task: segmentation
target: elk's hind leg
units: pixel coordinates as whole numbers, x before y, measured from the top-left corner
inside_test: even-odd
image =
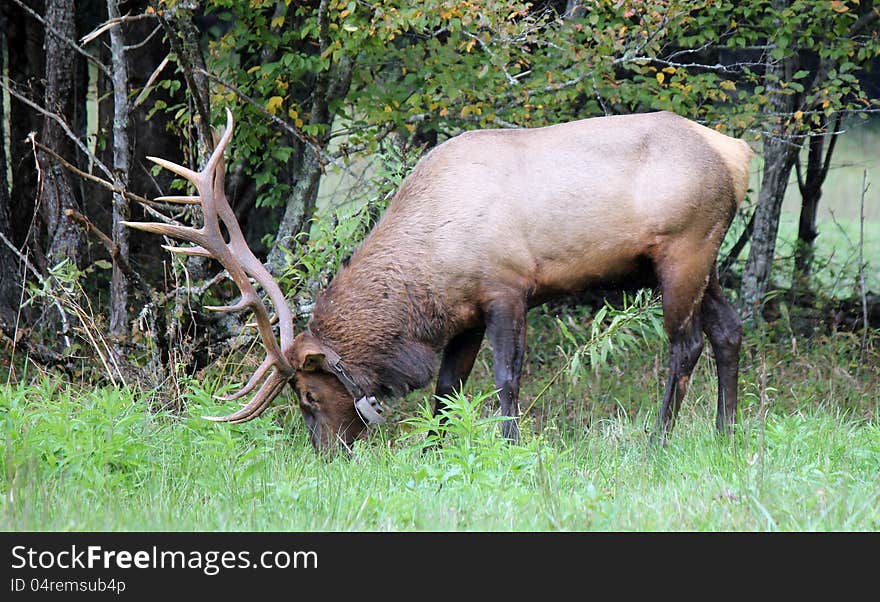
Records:
[[[525,300],[512,296],[493,299],[484,309],[486,320],[486,331],[492,346],[494,379],[498,392],[502,414],[509,418],[502,423],[502,435],[514,442],[518,441],[519,431],[516,419],[519,413],[518,400],[521,373],[526,344],[526,318],[527,308]]]
[[[716,428],[720,432],[729,434],[735,422],[738,396],[738,382],[739,360],[742,336],[742,322],[731,304],[724,296],[718,281],[717,273],[713,269],[701,306],[702,327],[710,341],[715,358],[718,381],[718,401],[716,423]]]
[[[702,352],[704,342],[701,324],[700,303],[708,280],[709,268],[700,257],[705,254],[684,248],[680,253],[667,252],[664,263],[657,267],[661,287],[665,329],[669,338],[670,355],[668,379],[657,421],[657,436],[663,444],[674,426],[677,415],[686,392],[691,374]]]

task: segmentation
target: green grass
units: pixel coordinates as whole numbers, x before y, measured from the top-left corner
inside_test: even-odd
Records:
[[[4,441],[0,479],[0,530],[126,530],[517,531],[575,530],[628,531],[872,531],[880,529],[880,432],[877,395],[880,368],[874,340],[859,365],[860,347],[856,336],[836,335],[794,347],[753,337],[744,351],[740,426],[732,440],[714,435],[714,369],[708,353],[702,358],[676,428],[666,449],[650,443],[647,431],[652,427],[662,386],[663,344],[642,342],[636,349],[613,351],[603,369],[587,368],[576,384],[567,377],[555,383],[522,421],[523,442],[509,446],[498,437],[494,404],[479,392],[490,388],[487,352],[482,351],[468,395],[453,400],[452,422],[442,450],[422,454],[426,431],[432,427],[425,391],[412,394],[394,408],[394,421],[357,445],[352,459],[319,460],[305,437],[301,418],[277,403],[269,417],[238,426],[212,424],[198,416],[218,411],[207,390],[194,381],[187,387],[187,416],[147,412],[150,394],[112,388],[87,389],[42,377],[34,383],[0,386],[0,433]],[[531,319],[533,348],[524,378],[523,407],[528,406],[562,357],[553,345],[567,345],[548,312],[536,312]]]

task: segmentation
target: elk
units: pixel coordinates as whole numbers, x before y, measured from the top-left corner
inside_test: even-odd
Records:
[[[253,312],[267,355],[241,390],[222,399],[239,399],[258,389],[240,411],[207,419],[238,424],[259,417],[290,381],[315,450],[332,452],[364,435],[370,422],[382,422],[382,403],[428,385],[436,375],[434,413],[444,408],[444,398],[466,383],[485,334],[492,348],[494,380],[503,417],[502,435],[516,441],[520,378],[526,346],[526,315],[529,309],[556,297],[598,285],[659,287],[669,348],[668,380],[657,419],[657,429],[664,442],[671,431],[706,335],[715,355],[718,384],[716,429],[729,433],[736,420],[741,321],[719,286],[716,263],[719,247],[747,190],[752,151],[746,143],[669,112],[596,117],[539,128],[469,131],[447,140],[422,157],[396,193],[383,216],[318,298],[304,332],[294,335],[293,316],[276,281],[249,249],[224,192],[224,153],[233,132],[233,116],[227,108],[227,126],[205,168],[198,172],[155,157],[148,158],[193,183],[198,194],[160,200],[201,204],[204,224],[199,228],[158,223],[127,222],[127,226],[190,241],[194,246],[163,246],[169,251],[218,259],[242,293],[234,305],[205,309]],[[276,339],[269,313],[250,279],[263,288],[277,315],[280,341]]]

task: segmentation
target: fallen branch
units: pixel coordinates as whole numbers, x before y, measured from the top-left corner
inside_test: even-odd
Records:
[[[119,252],[119,247],[102,231],[84,215],[73,209],[66,209],[64,214],[80,224],[88,235],[98,241],[107,251],[111,258],[130,279],[136,282],[141,290],[149,297],[152,291],[128,262]]]

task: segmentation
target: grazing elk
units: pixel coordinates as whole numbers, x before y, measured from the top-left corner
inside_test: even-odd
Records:
[[[198,196],[162,198],[169,201],[201,203],[205,224],[200,228],[153,223],[127,223],[132,227],[191,241],[196,246],[164,247],[173,252],[217,258],[241,290],[242,298],[232,306],[209,308],[222,311],[253,310],[268,355],[243,388],[225,399],[239,399],[261,385],[249,404],[233,414],[209,419],[237,423],[258,417],[289,381],[293,384],[313,444],[317,451],[333,451],[338,441],[348,446],[365,431],[368,422],[382,421],[380,402],[428,385],[435,373],[437,353],[442,353],[436,385],[437,404],[467,380],[485,333],[491,342],[495,380],[505,421],[501,432],[510,439],[517,439],[518,392],[526,342],[527,310],[556,296],[598,284],[646,282],[659,286],[670,349],[668,380],[656,426],[664,440],[672,427],[707,334],[715,355],[718,381],[717,430],[728,431],[735,421],[741,324],[731,304],[723,297],[716,273],[716,254],[747,188],[751,148],[745,143],[668,112],[594,118],[534,129],[470,131],[446,141],[422,158],[401,186],[380,221],[317,300],[306,331],[294,336],[292,316],[278,285],[248,247],[225,196],[223,155],[234,126],[228,110],[226,129],[206,167],[199,173],[161,159],[150,159],[192,182]],[[277,312],[281,343],[275,337],[269,315],[250,278],[263,288]],[[221,221],[228,233],[228,243],[220,229]]]

